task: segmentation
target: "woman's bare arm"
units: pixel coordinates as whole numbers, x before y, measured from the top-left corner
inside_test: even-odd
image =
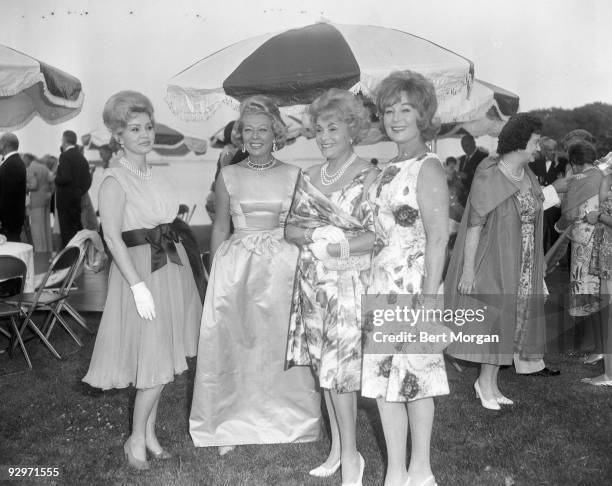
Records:
[[[118,181],[111,177],[107,177],[103,182],[100,188],[99,195],[99,212],[105,240],[116,264],[121,273],[128,283],[130,287],[143,280],[136,270],[130,256],[127,248],[121,236],[126,197],[124,191],[121,187]]]
[[[220,173],[217,179],[215,187],[215,220],[213,224],[211,236],[210,253],[212,258],[223,241],[224,241],[229,237],[231,225],[230,200],[228,191],[223,178],[223,173]]]
[[[422,165],[417,182],[417,198],[426,235],[425,258],[425,275],[422,292],[426,295],[434,295],[438,293],[438,289],[441,283],[446,251],[449,235],[449,195],[445,171],[439,161],[435,159],[428,159]]]

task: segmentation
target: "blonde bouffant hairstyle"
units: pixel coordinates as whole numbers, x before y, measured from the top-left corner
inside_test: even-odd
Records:
[[[113,135],[120,134],[127,126],[129,120],[139,113],[146,113],[150,118],[154,125],[154,111],[152,103],[146,96],[139,92],[133,91],[120,91],[109,98],[104,107],[103,112],[103,120],[105,125]]]
[[[408,70],[394,72],[381,81],[376,90],[376,104],[381,122],[381,130],[386,133],[384,122],[384,113],[387,108],[400,101],[402,93],[405,93],[418,112],[417,126],[424,141],[430,141],[436,136],[440,128],[440,122],[434,118],[438,105],[434,86],[426,77],[419,73]]]
[[[242,132],[244,128],[243,118],[247,115],[265,115],[271,120],[271,124],[275,139],[276,150],[280,150],[285,146],[287,137],[287,129],[286,125],[282,119],[280,113],[278,106],[272,98],[262,95],[255,95],[244,100],[240,106],[240,116],[236,122],[234,130],[236,142],[242,146],[244,142]]]
[[[311,104],[308,111],[311,123],[314,128],[319,118],[329,115],[334,115],[348,125],[349,131],[354,144],[358,143],[366,137],[370,128],[370,112],[357,97],[349,91],[336,88],[332,88],[327,91],[314,100]]]

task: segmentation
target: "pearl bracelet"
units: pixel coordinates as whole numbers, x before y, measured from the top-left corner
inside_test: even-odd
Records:
[[[339,258],[345,260],[349,258],[350,252],[350,248],[348,239],[345,238],[339,242],[340,248],[340,254]]]
[[[312,234],[314,230],[313,228],[307,228],[304,232],[304,240],[305,238],[306,242],[311,243],[313,242]]]

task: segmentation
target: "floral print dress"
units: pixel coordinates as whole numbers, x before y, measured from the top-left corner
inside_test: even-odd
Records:
[[[612,228],[600,222],[596,226],[596,231],[594,235],[595,242],[594,242],[590,266],[592,274],[597,275],[603,280],[612,280]],[[600,211],[608,216],[612,216],[612,198],[608,198],[600,205]]]
[[[435,153],[427,153],[418,157],[386,164],[375,182],[369,189],[368,198],[373,208],[376,236],[371,272],[371,283],[366,293],[376,295],[421,294],[425,268],[425,252],[426,236],[417,201],[417,180],[420,169],[424,161],[431,158],[439,160]],[[412,354],[405,352],[401,354],[363,354],[362,396],[373,398],[384,398],[390,402],[403,402],[447,394],[449,390],[443,355],[439,353],[425,354]],[[364,331],[364,339],[368,339],[373,330],[368,326]]]
[[[582,203],[578,208],[576,219],[570,232],[571,246],[570,293],[570,303],[569,314],[574,317],[581,317],[590,315],[599,311],[600,305],[600,279],[599,275],[591,273],[590,266],[595,240],[595,225],[590,224],[582,219],[590,212],[599,210],[599,195],[597,194]]]
[[[517,202],[521,224],[521,247],[520,270],[517,294],[517,319],[514,338],[515,352],[519,353],[523,347],[524,337],[528,321],[531,297],[533,293],[533,269],[534,263],[535,239],[536,201],[531,191],[524,193],[517,193],[515,196]]]
[[[339,258],[324,262],[315,258],[307,246],[303,246],[298,261],[291,311],[287,353],[288,368],[294,365],[310,365],[318,379],[321,387],[342,393],[358,391],[361,385],[362,359],[361,297],[365,292],[370,266],[370,253],[350,258],[341,268],[334,265]],[[364,184],[373,178],[372,171],[379,171],[373,166],[362,171],[344,188],[326,196],[311,184],[306,174],[298,183],[288,223],[302,227],[310,227],[331,224],[340,228],[350,237],[362,232],[374,230],[372,209],[364,195]]]

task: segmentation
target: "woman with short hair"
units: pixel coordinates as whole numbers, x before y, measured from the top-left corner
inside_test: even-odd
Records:
[[[447,350],[451,356],[480,364],[480,374],[473,386],[484,408],[499,410],[501,405],[512,405],[513,401],[502,394],[498,386],[498,373],[500,366],[515,363],[518,372],[544,370],[543,355],[545,340],[544,296],[546,292],[544,283],[543,222],[544,195],[536,177],[528,166],[538,151],[542,121],[532,114],[520,113],[510,118],[498,136],[497,156],[484,159],[477,169],[447,274],[444,288],[452,308],[461,308],[466,301],[461,295],[475,294],[490,313],[477,332],[498,336],[499,343],[477,345],[461,342],[452,343]]]
[[[393,72],[377,86],[376,103],[384,132],[397,145],[397,155],[386,164],[368,194],[374,213],[376,240],[372,261],[371,282],[366,293],[374,295],[387,295],[390,300],[403,295],[418,300],[424,299],[422,306],[436,306],[436,295],[442,282],[442,275],[448,238],[449,214],[449,197],[445,171],[437,155],[429,150],[426,143],[434,138],[440,126],[434,117],[437,107],[437,97],[432,83],[420,74],[409,71]],[[435,482],[430,463],[430,445],[434,414],[434,397],[449,393],[443,356],[439,351],[428,354],[407,348],[401,353],[375,354],[367,352],[377,329],[368,324],[365,330],[366,347],[363,365],[362,396],[377,399],[386,445],[388,461],[385,486],[433,486]],[[406,469],[406,445],[409,428],[412,443],[409,467]]]
[[[357,97],[346,90],[332,89],[319,96],[310,106],[309,113],[315,132],[316,142],[327,162],[312,167],[299,178],[286,231],[287,238],[301,247],[298,263],[291,315],[291,324],[287,357],[289,365],[310,365],[324,393],[331,428],[331,450],[325,462],[309,472],[316,477],[332,476],[341,466],[343,484],[361,484],[364,462],[356,447],[357,393],[361,386],[362,353],[361,348],[361,294],[365,293],[370,265],[370,256],[374,239],[372,213],[364,192],[379,171],[371,162],[358,157],[353,147],[364,137],[369,127],[369,113]]]
[[[223,167],[215,184],[215,201],[216,213],[211,236],[211,253],[213,257],[202,319],[192,404],[189,422],[191,436],[196,447],[217,446],[221,456],[241,444],[265,444],[315,441],[320,435],[320,404],[310,372],[305,369],[284,370],[284,357],[292,289],[298,252],[297,248],[284,239],[284,229],[299,171],[297,167],[280,162],[273,154],[284,146],[287,131],[274,100],[263,96],[255,96],[242,101],[236,127],[236,140],[249,157],[239,163]],[[235,232],[229,233],[231,221]]]
[[[176,218],[179,205],[177,192],[147,164],[146,155],[152,150],[155,135],[153,106],[145,95],[132,91],[122,91],[112,96],[105,104],[103,115],[104,123],[124,149],[117,165],[104,171],[99,193],[99,210],[105,239],[113,258],[109,274],[108,292],[88,372],[82,381],[101,389],[136,387],[131,433],[123,447],[129,466],[141,470],[148,469],[147,452],[155,459],[166,459],[172,457],[159,443],[155,431],[159,400],[164,386],[188,368],[186,357],[195,356],[199,320],[201,315],[202,269],[195,240],[188,227]]]

